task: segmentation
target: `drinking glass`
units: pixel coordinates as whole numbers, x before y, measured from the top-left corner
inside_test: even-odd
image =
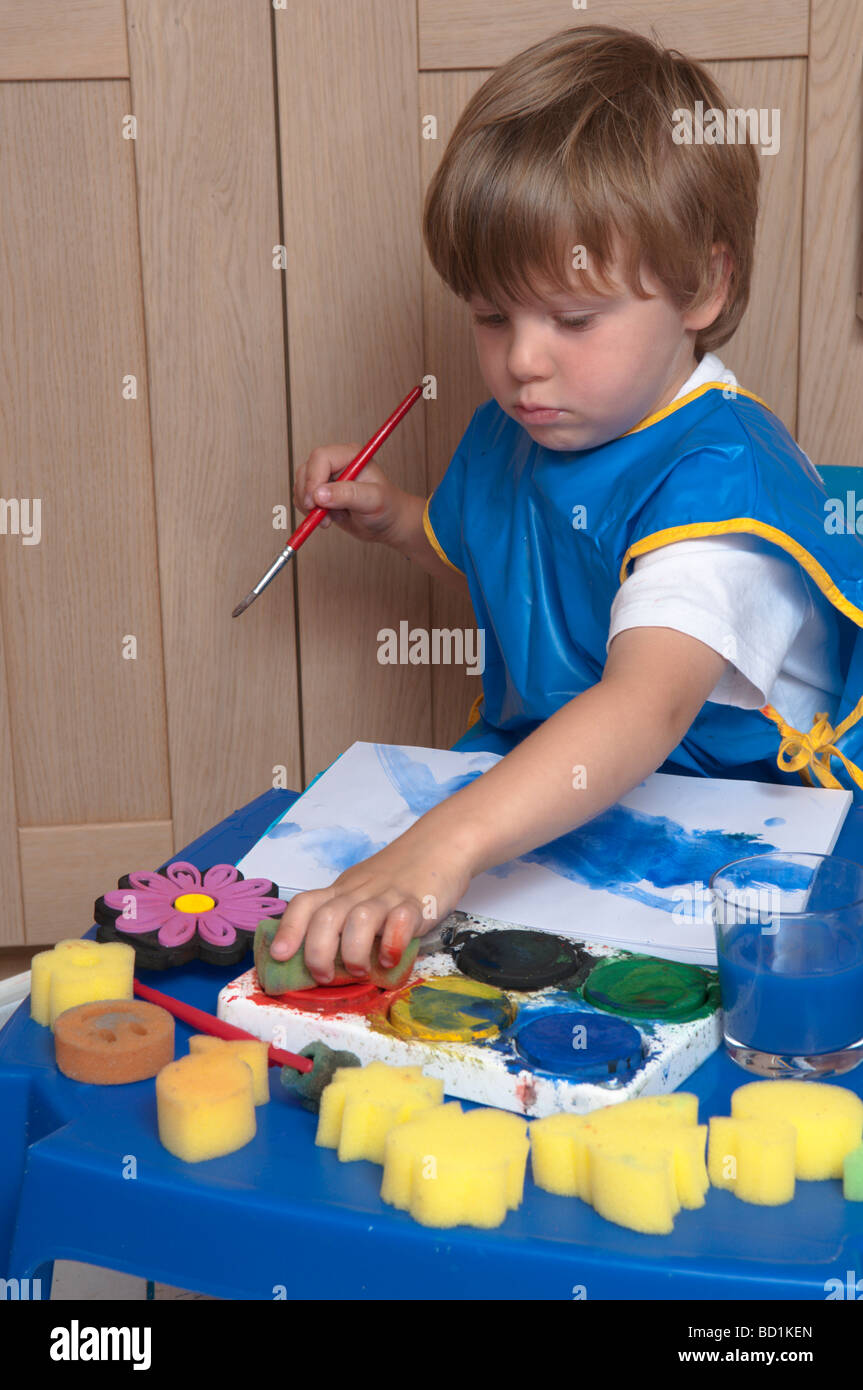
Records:
[[[863,866],[846,859],[808,853],[775,851],[737,860],[714,872],[709,882],[715,929],[726,1048],[735,1063],[762,1077],[821,1078],[845,1073],[863,1061]]]

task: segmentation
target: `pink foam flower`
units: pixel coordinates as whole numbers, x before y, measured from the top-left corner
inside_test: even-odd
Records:
[[[104,905],[120,914],[115,921],[115,928],[123,933],[136,934],[158,931],[158,944],[170,949],[186,944],[197,934],[202,941],[214,946],[229,947],[236,942],[238,929],[253,933],[261,918],[279,914],[287,904],[272,895],[273,883],[263,879],[244,879],[235,866],[226,864],[215,865],[203,874],[191,863],[176,860],[163,871],[140,871],[127,875],[128,886],[104,893]]]

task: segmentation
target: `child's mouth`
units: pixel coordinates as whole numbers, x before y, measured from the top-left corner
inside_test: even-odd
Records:
[[[516,405],[515,410],[519,417],[527,423],[534,424],[550,423],[560,417],[564,412],[556,408],[538,407],[532,408]]]

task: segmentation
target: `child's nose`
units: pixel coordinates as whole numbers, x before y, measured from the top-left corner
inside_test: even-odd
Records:
[[[528,380],[547,376],[551,374],[553,367],[546,347],[543,343],[541,336],[528,330],[513,332],[507,355],[507,363],[510,373],[519,380]]]

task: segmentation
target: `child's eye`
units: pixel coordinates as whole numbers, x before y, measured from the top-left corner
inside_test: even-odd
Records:
[[[558,316],[557,321],[560,327],[577,331],[587,328],[592,321],[593,315],[584,315],[574,317]],[[473,322],[479,326],[490,327],[497,327],[506,321],[505,316],[498,314],[485,314],[473,313]]]

